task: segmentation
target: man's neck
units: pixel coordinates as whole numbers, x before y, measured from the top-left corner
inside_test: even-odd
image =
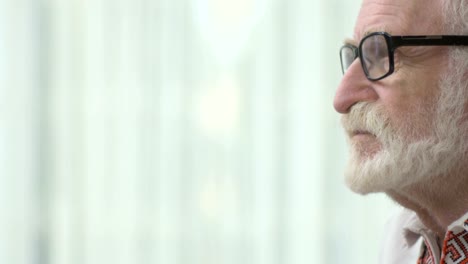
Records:
[[[397,191],[393,190],[387,192],[387,195],[403,206],[415,212],[426,227],[430,229],[443,241],[446,232],[449,225],[468,212],[468,182],[465,175],[457,175],[451,174],[451,177],[435,177],[427,182],[407,187]]]

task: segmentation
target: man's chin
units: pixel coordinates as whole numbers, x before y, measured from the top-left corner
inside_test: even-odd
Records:
[[[372,193],[384,192],[385,190],[381,184],[370,178],[366,178],[360,177],[356,175],[351,175],[353,176],[346,176],[345,179],[346,186],[352,191],[356,193],[364,195]]]
[[[382,161],[378,159],[381,154],[379,150],[374,152],[356,155],[352,157],[347,166],[344,174],[347,187],[354,192],[361,194],[367,194],[371,193],[384,192],[389,189],[394,187],[394,179],[389,175],[388,170],[389,168],[385,166],[380,166]]]
[[[345,177],[345,182],[347,187],[352,191],[356,193],[364,195],[368,194],[373,193],[385,192],[386,190],[383,186],[370,179],[361,178],[353,176],[351,177]]]

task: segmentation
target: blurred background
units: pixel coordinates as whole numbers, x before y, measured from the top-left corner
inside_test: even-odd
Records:
[[[360,2],[345,0],[0,0],[0,263],[21,264],[288,264],[334,263],[376,264],[382,226],[395,206],[382,195],[363,197],[351,193],[343,184],[342,176],[347,150],[338,116],[332,108],[332,97],[341,76],[338,53],[343,39],[350,36]]]

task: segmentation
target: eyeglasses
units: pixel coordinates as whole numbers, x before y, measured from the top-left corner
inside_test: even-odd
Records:
[[[349,44],[342,46],[340,50],[340,57],[342,70],[344,75],[355,59],[359,58],[364,72],[367,78],[371,81],[378,81],[390,75],[394,72],[394,53],[397,48],[403,46],[468,46],[468,36],[464,35],[460,36],[448,35],[407,36],[392,36],[385,32],[375,32],[368,35],[361,40],[359,47]]]

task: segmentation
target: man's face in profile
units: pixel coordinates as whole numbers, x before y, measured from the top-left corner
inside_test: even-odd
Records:
[[[463,121],[466,92],[466,81],[463,75],[449,70],[457,67],[457,60],[449,60],[448,49],[444,47],[405,47],[397,50],[395,54],[395,73],[379,81],[369,81],[364,74],[359,59],[356,59],[346,72],[337,90],[334,103],[335,109],[343,115],[342,120],[350,146],[350,158],[345,174],[347,184],[353,190],[360,193],[383,192],[408,186],[426,181],[433,177],[456,171],[461,157],[465,155],[467,147],[464,138],[467,124]],[[443,34],[443,28],[433,25],[443,25],[441,12],[433,12],[434,8],[441,8],[441,1],[435,0],[364,0],[357,22],[353,41],[355,46],[368,32],[385,31],[398,35],[432,35]]]

